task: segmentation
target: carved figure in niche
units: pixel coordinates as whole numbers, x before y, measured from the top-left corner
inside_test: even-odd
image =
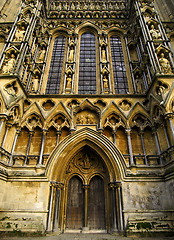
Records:
[[[60,2],[57,8],[58,11],[61,11],[62,9],[62,7],[61,2]]]
[[[32,13],[28,12],[25,17],[27,19],[25,20],[29,22],[31,18],[31,14]]]
[[[88,6],[85,2],[83,8],[85,10],[89,9],[88,8]]]
[[[105,10],[106,10],[106,6],[105,2],[103,2],[102,9]]]
[[[89,7],[90,10],[94,10],[95,8],[94,4],[92,2]]]
[[[112,3],[110,2],[108,6],[108,9],[111,10],[113,9]]]
[[[122,2],[120,6],[120,9],[123,10],[125,9],[125,6],[123,2]]]
[[[41,62],[43,62],[45,57],[46,50],[44,46],[43,48],[40,52],[38,57],[38,61]]]
[[[16,59],[15,60],[15,55],[12,53],[10,56],[10,57],[5,64],[2,69],[2,73],[7,74],[12,72]]]
[[[109,85],[109,81],[106,75],[104,75],[103,78],[103,87],[106,93],[107,91],[108,93]]]
[[[17,107],[13,107],[11,110],[11,111],[10,115],[13,120],[18,120],[19,118],[19,108]]]
[[[66,80],[66,92],[70,92],[71,90],[72,78],[71,74],[68,74]]]
[[[100,10],[100,6],[98,2],[96,5],[96,10]]]
[[[150,33],[153,40],[161,39],[161,35],[158,29],[157,31],[154,26],[155,25],[151,25]]]
[[[144,92],[143,89],[143,84],[142,80],[138,74],[135,76],[135,78],[136,92],[140,94]]]
[[[74,45],[71,44],[69,52],[69,55],[68,62],[73,62],[74,60]]]
[[[115,10],[119,10],[119,7],[117,2],[115,5]]]
[[[71,5],[71,10],[75,10],[75,6],[73,2]]]
[[[84,124],[85,120],[86,119],[82,116],[78,116],[77,119],[77,124]]]
[[[5,90],[8,94],[13,96],[16,97],[17,89],[16,85],[15,87],[16,83],[14,82],[10,84],[9,84],[4,88]]]
[[[164,53],[161,53],[159,60],[159,61],[161,68],[162,72],[168,74],[172,74],[172,72],[170,64],[168,60],[164,57]]]
[[[107,62],[106,51],[105,47],[103,46],[102,45],[101,54],[101,59],[102,63],[106,63]]]
[[[122,108],[124,111],[128,111],[130,109],[131,105],[132,104],[127,101],[127,100],[123,100],[119,105],[121,109]]]
[[[16,32],[15,36],[14,41],[18,41],[16,42],[22,41],[25,33],[25,28],[23,25],[20,30],[19,28]]]
[[[158,95],[162,95],[167,88],[167,85],[162,83],[163,82],[158,82],[159,86],[157,87],[156,88],[156,92]]]
[[[31,90],[36,93],[38,91],[39,85],[39,76],[37,75],[36,74],[32,81],[32,86]]]
[[[67,11],[68,7],[67,2],[66,5],[65,3],[63,7],[65,11],[66,9]]]
[[[76,8],[77,10],[81,10],[81,6],[80,3],[77,3]]]

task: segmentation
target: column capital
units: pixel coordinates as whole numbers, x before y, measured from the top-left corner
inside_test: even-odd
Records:
[[[126,128],[128,129],[125,129],[126,134],[129,135],[130,135],[130,134],[132,130],[131,128]]]
[[[170,120],[174,119],[174,113],[168,113],[164,115],[164,117],[166,120]]]
[[[5,114],[1,113],[0,116],[0,121],[7,121],[8,120],[8,116]]]
[[[85,190],[88,189],[89,189],[89,185],[88,184],[84,184],[83,187]]]
[[[29,136],[33,136],[35,132],[32,130],[30,131],[29,132]]]
[[[115,182],[111,182],[108,184],[111,189],[118,188],[120,188],[122,184],[122,183],[118,181],[113,181]]]
[[[46,129],[42,129],[42,134],[45,136],[47,134],[48,130]]]
[[[50,181],[50,186],[54,188],[63,189],[64,188],[64,184],[60,182],[52,181]]]

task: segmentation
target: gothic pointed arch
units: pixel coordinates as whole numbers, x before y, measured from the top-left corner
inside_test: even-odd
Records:
[[[64,177],[66,170],[67,166],[75,154],[81,149],[86,146],[90,147],[90,148],[100,156],[109,172],[109,177],[111,182],[116,180],[120,180],[124,177],[125,173],[125,162],[123,157],[119,150],[113,145],[109,139],[104,136],[99,134],[95,131],[86,127],[66,137],[52,153],[49,158],[46,167],[46,174],[50,180],[54,180],[60,182],[64,182]]]

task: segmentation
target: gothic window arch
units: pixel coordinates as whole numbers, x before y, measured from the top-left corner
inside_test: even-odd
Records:
[[[111,35],[109,40],[110,42],[110,49],[112,64],[112,73],[114,86],[114,90],[116,94],[127,94],[129,91],[127,78],[126,69],[123,51],[122,42],[120,36],[116,34],[112,34],[114,35]]]
[[[66,36],[62,35],[59,35],[59,36],[55,38],[52,54],[51,61],[49,69],[47,84],[46,89],[46,94],[59,94],[61,89],[61,79],[63,79],[63,76],[61,75],[64,75],[63,70],[63,65],[65,53],[66,41]]]
[[[81,35],[80,46],[80,50],[79,69],[78,90],[78,94],[96,94],[97,90],[96,77],[96,44],[95,35],[91,32],[87,31]]]

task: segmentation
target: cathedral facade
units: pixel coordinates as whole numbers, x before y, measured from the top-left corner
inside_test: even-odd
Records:
[[[167,5],[166,1],[140,0],[71,0],[3,0],[0,4],[0,163],[0,232],[65,232],[99,233],[151,234],[172,234],[174,230],[174,89],[174,16],[172,12],[174,4]]]

